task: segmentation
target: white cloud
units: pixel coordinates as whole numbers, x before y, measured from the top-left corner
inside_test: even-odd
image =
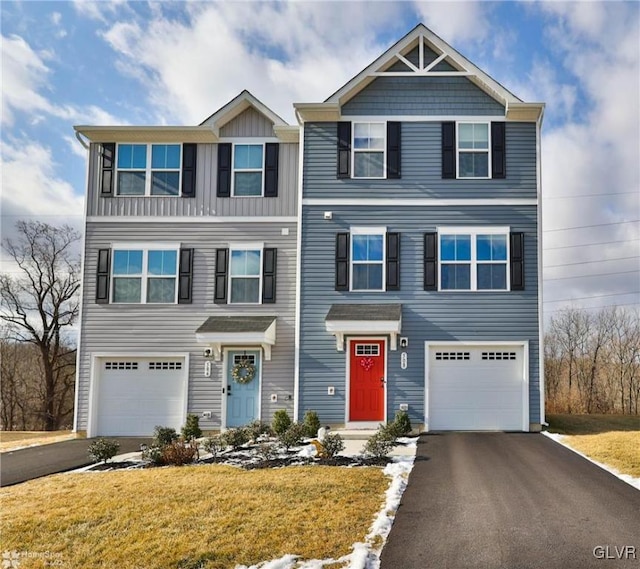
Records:
[[[55,103],[42,93],[48,93],[50,98],[50,79],[52,71],[45,62],[53,56],[47,51],[37,52],[20,36],[12,35],[7,37],[2,36],[2,123],[4,127],[13,125],[16,113],[25,113],[29,115],[29,122],[34,125],[43,120],[43,115],[49,115],[76,123],[105,124],[123,124],[121,120],[100,108],[94,105],[79,106],[71,104]]]
[[[485,40],[489,35],[491,28],[490,14],[492,9],[490,3],[461,1],[450,1],[446,2],[416,2],[416,9],[427,27],[434,31],[443,39],[452,46]]]

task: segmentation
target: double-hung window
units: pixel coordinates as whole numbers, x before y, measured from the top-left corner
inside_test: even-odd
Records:
[[[458,157],[457,161],[458,169],[458,178],[478,178],[482,179],[491,177],[490,167],[490,138],[489,123],[465,123],[461,122],[457,124],[457,149]]]
[[[177,280],[178,246],[166,245],[150,248],[142,246],[123,245],[113,247],[112,282],[112,302],[138,304],[143,303],[158,303],[169,304],[177,302]]]
[[[386,128],[386,123],[353,122],[353,178],[371,178],[376,179],[385,177]]]
[[[264,183],[264,144],[234,144],[233,149],[233,196],[262,196]]]
[[[497,227],[480,227],[476,228],[441,228],[439,232],[440,290],[468,290],[475,291],[508,290],[509,277],[508,252],[508,246],[509,228]]]
[[[229,297],[229,303],[257,304],[260,303],[262,293],[261,289],[262,261],[262,246],[230,246]]]
[[[384,291],[385,275],[385,242],[386,228],[361,228],[351,228],[351,289],[355,291]]]
[[[176,196],[180,194],[181,154],[182,149],[180,144],[117,144],[117,194],[125,196]]]

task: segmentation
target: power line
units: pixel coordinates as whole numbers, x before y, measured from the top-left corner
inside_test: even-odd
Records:
[[[629,192],[610,193],[590,194],[567,195],[561,196],[543,196],[543,200],[546,199],[550,200],[557,199],[567,199],[587,197],[594,197],[626,195],[632,194],[636,194],[639,192],[633,191]]]
[[[638,303],[628,303],[626,304],[617,304],[600,306],[586,307],[571,307],[572,309],[581,310],[588,310],[601,309],[618,307],[629,306],[638,306]],[[552,313],[561,311],[566,309],[567,307],[563,308],[558,308],[551,310],[544,310],[545,313]]]
[[[639,257],[634,255],[634,256],[620,258],[604,259],[597,259],[592,261],[588,261],[572,263],[566,263],[558,265],[544,265],[543,268],[555,268],[569,266],[589,264],[604,262],[616,261],[620,261],[634,259],[639,259]]]
[[[544,304],[570,301],[579,300],[584,300],[596,298],[600,298],[616,296],[636,294],[640,294],[640,290],[635,290],[637,291],[624,292],[596,295],[581,297],[568,298],[564,299],[552,300],[545,300]]]
[[[626,220],[628,221],[615,222],[600,224],[589,225],[566,228],[550,229],[544,230],[544,232],[552,232],[574,230],[579,229],[600,227],[625,224],[632,223],[636,223],[640,222],[640,220]]]
[[[601,245],[605,245],[631,242],[640,241],[640,238],[632,238],[634,239],[619,240],[615,241],[603,242],[584,244],[574,245],[555,247],[544,247],[543,251],[557,250],[562,249],[582,247]]]
[[[620,272],[594,274],[590,275],[580,275],[568,277],[563,277],[547,279],[544,279],[544,281],[549,281],[562,280],[582,278],[587,278],[605,276],[610,276],[627,274],[636,273],[640,272],[640,269],[636,269],[636,270]]]

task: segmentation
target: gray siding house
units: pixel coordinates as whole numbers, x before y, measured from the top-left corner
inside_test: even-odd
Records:
[[[150,435],[155,425],[182,427],[187,413],[199,415],[203,429],[215,429],[245,424],[257,418],[270,421],[275,409],[293,410],[297,222],[299,175],[299,127],[288,125],[246,90],[198,126],[110,127],[77,126],[77,137],[88,141],[89,152],[80,344],[77,375],[75,429],[89,435]]]
[[[408,410],[412,423],[426,430],[492,430],[537,431],[544,420],[541,317],[540,133],[544,104],[523,102],[421,24],[324,102],[295,104],[302,130],[303,170],[300,230],[296,389],[296,415],[299,420],[308,408],[318,412],[322,423],[366,429],[392,418],[397,410]]]

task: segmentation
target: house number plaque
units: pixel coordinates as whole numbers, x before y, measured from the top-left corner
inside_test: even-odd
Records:
[[[407,369],[408,361],[408,357],[407,352],[402,352],[401,355],[401,362],[400,360],[401,369],[403,370]]]

